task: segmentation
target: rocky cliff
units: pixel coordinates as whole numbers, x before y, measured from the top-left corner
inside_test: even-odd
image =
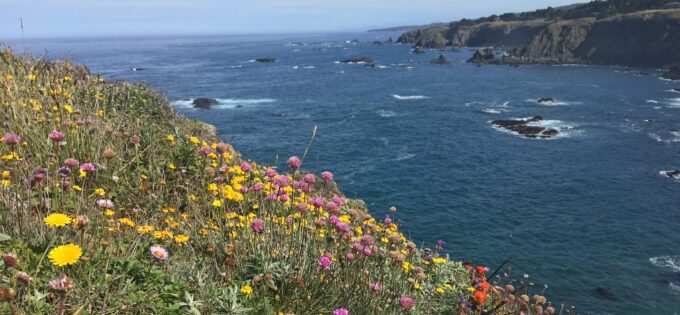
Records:
[[[509,56],[497,62],[502,63],[583,63],[657,68],[680,63],[680,9],[668,9],[666,10],[651,10],[618,15],[605,18],[585,18],[566,20],[495,21],[478,23],[467,23],[455,22],[448,25],[411,31],[403,34],[398,41],[424,47],[463,46],[490,46],[507,49]]]

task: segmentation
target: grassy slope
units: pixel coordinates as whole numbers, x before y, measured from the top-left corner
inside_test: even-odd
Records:
[[[0,254],[4,256],[0,266],[0,313],[29,314],[180,314],[184,313],[329,314],[341,307],[353,314],[400,314],[466,314],[495,309],[499,313],[530,313],[550,306],[529,286],[500,277],[485,281],[490,272],[440,257],[438,249],[419,249],[399,232],[398,224],[377,220],[338,194],[334,183],[314,176],[313,193],[286,186],[285,181],[301,181],[304,174],[299,171],[269,179],[264,172],[269,168],[252,163],[250,171],[238,153],[217,139],[213,128],[178,116],[163,97],[141,85],[108,82],[69,63],[24,59],[6,50],[0,54],[0,135],[15,134],[23,137],[17,145],[0,144]],[[48,255],[55,247],[65,244],[76,244],[84,252],[71,265],[55,266]],[[42,220],[53,213],[65,213],[73,223],[60,227],[49,226]],[[71,158],[96,166],[94,171],[81,172],[77,166],[69,172],[65,160]],[[171,257],[163,262],[150,254],[151,245],[163,245]],[[51,141],[47,135],[55,129],[66,135],[62,141]],[[59,276],[68,276],[65,289],[49,282]],[[323,198],[325,205],[302,207],[310,198]],[[416,305],[408,311],[402,305],[407,295]],[[332,260],[329,269],[319,265],[322,256]],[[254,228],[260,219],[264,226],[260,232]],[[101,200],[113,201],[109,210]],[[36,171],[45,177],[37,181]],[[255,191],[256,184],[265,188]]]

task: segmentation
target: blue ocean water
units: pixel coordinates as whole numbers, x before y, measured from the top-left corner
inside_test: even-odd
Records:
[[[346,195],[364,199],[378,218],[394,205],[411,239],[430,247],[437,239],[444,239],[453,258],[494,267],[510,257],[514,275],[531,283],[540,291],[547,284],[546,294],[556,304],[593,314],[678,314],[680,304],[680,181],[659,176],[659,171],[680,168],[680,94],[670,91],[680,84],[661,80],[655,75],[638,75],[610,67],[560,66],[476,66],[463,62],[473,54],[469,49],[442,52],[452,63],[442,66],[428,63],[439,55],[438,50],[414,55],[406,45],[376,45],[366,42],[399,34],[366,33],[350,34],[200,37],[190,38],[124,38],[16,41],[11,43],[18,52],[25,49],[48,58],[72,58],[108,78],[144,82],[166,93],[184,115],[216,125],[224,139],[231,141],[245,157],[270,165],[303,153],[315,125],[319,130],[304,165],[308,170],[332,170]],[[546,125],[562,128],[561,136],[548,140],[525,139],[490,127],[490,120],[544,115]],[[221,104],[210,110],[191,109],[190,98],[217,97]],[[375,60],[375,69],[359,64],[340,64],[341,59],[367,56]],[[545,106],[534,101],[541,97],[554,97],[558,102]],[[253,58],[276,57],[275,63],[252,63]],[[347,42],[357,37],[359,43]]]

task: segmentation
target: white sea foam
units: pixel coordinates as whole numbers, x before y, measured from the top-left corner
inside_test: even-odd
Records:
[[[680,98],[671,98],[666,100],[666,105],[667,103],[668,107],[675,108],[680,108]]]
[[[658,142],[669,143],[671,143],[680,142],[680,131],[671,131],[670,133],[670,137],[666,138],[663,137],[655,133],[650,133],[647,135]]]
[[[416,154],[406,153],[401,153],[403,154],[399,154],[396,158],[396,161],[410,160],[416,156]]]
[[[430,98],[428,96],[420,95],[410,95],[404,96],[396,94],[393,94],[392,97],[398,100],[417,100],[426,99]]]
[[[383,65],[378,65],[377,68],[383,69],[388,68],[387,66]]]
[[[660,103],[656,100],[653,100],[649,99],[645,101],[648,103],[656,104]]]
[[[483,112],[491,114],[499,114],[503,112],[499,109],[488,108],[486,109],[482,109],[482,113]]]
[[[214,109],[218,109],[235,108],[241,106],[255,105],[269,103],[273,103],[278,100],[266,98],[258,99],[236,99],[232,98],[224,99],[219,99],[219,98],[215,100],[219,103],[210,107]],[[173,105],[180,107],[193,107],[193,98],[188,100],[180,100],[172,102]]]
[[[668,269],[674,272],[680,272],[680,255],[670,256],[661,256],[649,258],[649,261],[654,265],[661,268]]]
[[[376,112],[380,117],[387,118],[393,117],[397,114],[395,112],[388,110],[384,110],[380,109],[382,110],[377,110]]]
[[[576,101],[562,101],[558,100],[550,101],[540,102],[536,99],[527,99],[526,102],[533,103],[546,106],[560,106],[575,105],[582,104],[582,102]]]
[[[665,92],[680,93],[680,91],[673,89],[669,89],[664,91],[667,91]]]
[[[672,292],[674,292],[676,294],[680,294],[680,284],[673,282],[671,282],[670,281],[669,286]]]

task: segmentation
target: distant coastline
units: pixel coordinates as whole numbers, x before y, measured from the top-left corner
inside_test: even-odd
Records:
[[[680,62],[680,6],[670,1],[629,1],[611,0],[557,8],[551,8],[521,13],[509,13],[472,20],[465,19],[447,24],[437,24],[404,32],[396,42],[425,48],[466,47],[489,47],[494,54],[483,60],[471,60],[477,63],[520,65],[525,64],[587,64],[612,65],[641,68],[668,68]]]

